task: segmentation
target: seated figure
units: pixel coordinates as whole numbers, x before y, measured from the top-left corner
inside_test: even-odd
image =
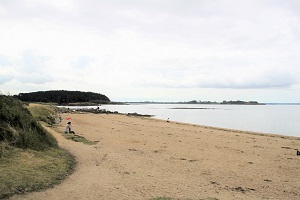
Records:
[[[75,132],[71,130],[71,126],[72,128],[71,123],[72,122],[68,122],[65,129],[65,133],[68,133],[75,134]]]

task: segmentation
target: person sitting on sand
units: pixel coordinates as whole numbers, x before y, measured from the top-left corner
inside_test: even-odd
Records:
[[[68,133],[75,134],[75,132],[71,130],[71,122],[68,122],[65,129],[65,133]]]

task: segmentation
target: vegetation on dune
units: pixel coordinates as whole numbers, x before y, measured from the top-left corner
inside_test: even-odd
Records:
[[[51,125],[55,124],[58,117],[54,110],[65,112],[67,112],[70,110],[63,108],[55,108],[51,106],[47,105],[37,104],[29,104],[29,109],[33,116],[37,121],[41,121]],[[82,136],[75,134],[68,134],[66,133],[62,135],[67,139],[72,140],[76,142],[81,142],[85,144],[90,145],[96,144],[96,142],[90,141],[85,138]],[[57,132],[60,132],[60,130],[55,127],[52,128],[55,128]]]
[[[43,150],[50,147],[58,147],[57,141],[55,140],[53,136],[43,129],[41,125],[33,118],[29,110],[18,100],[12,97],[0,96],[0,142],[4,142],[12,146],[25,149],[27,148],[35,150]]]
[[[0,199],[6,198],[15,194],[23,194],[27,192],[36,191],[48,188],[53,186],[61,182],[66,176],[70,174],[75,163],[74,159],[69,153],[64,150],[57,148],[50,148],[43,151],[39,151],[27,149],[27,150],[12,147],[8,145],[3,145],[3,153],[0,159]]]
[[[35,117],[31,113],[27,108],[27,106],[17,99],[9,96],[0,95],[0,199],[8,197],[15,194],[22,194],[26,192],[39,190],[50,187],[58,183],[71,172],[75,162],[73,157],[66,151],[59,148],[56,139],[41,126],[35,119],[51,122],[52,119],[46,116],[51,116],[51,110],[35,108],[33,112]]]
[[[33,104],[35,105],[29,104],[29,109],[32,115],[36,121],[42,121],[50,125],[54,124],[55,122],[55,113],[54,109],[51,109],[50,106],[46,106],[38,104]]]

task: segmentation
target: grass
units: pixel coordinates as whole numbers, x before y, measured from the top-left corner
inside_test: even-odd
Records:
[[[33,103],[35,104],[29,104],[28,108],[32,114],[35,119],[41,121],[48,123],[49,125],[53,125],[55,122],[55,115],[54,107],[52,107],[52,105],[39,104]],[[72,140],[76,142],[81,142],[88,145],[92,145],[96,144],[96,142],[92,142],[81,136],[72,134],[64,134],[64,137],[67,139]],[[60,132],[60,130],[56,129],[57,132]],[[53,129],[55,127],[54,125]]]
[[[20,101],[12,97],[0,95],[0,199],[7,198],[15,194],[21,194],[32,191],[35,191],[51,187],[56,184],[60,183],[62,179],[63,179],[72,172],[75,162],[74,158],[66,151],[59,148],[56,139],[41,126],[36,119],[52,123],[51,122],[51,117],[54,114],[52,110],[48,108],[40,106],[36,106],[31,110],[32,114],[27,108],[27,106]]]
[[[66,139],[72,140],[76,142],[81,142],[88,145],[92,145],[96,144],[96,142],[90,141],[83,137],[78,135],[71,134],[65,133],[64,136]]]
[[[0,142],[3,142],[15,147],[26,149],[43,150],[53,147],[57,148],[58,146],[57,142],[53,136],[43,129],[41,125],[35,120],[30,112],[22,102],[12,97],[8,97],[1,95],[0,98]]]
[[[35,120],[40,121],[42,121],[51,125],[55,123],[55,114],[54,109],[51,109],[51,106],[47,106],[39,104],[29,104],[29,106],[28,108],[35,119]]]
[[[7,145],[3,148],[4,152],[0,160],[0,199],[9,197],[15,194],[23,194],[27,192],[36,191],[51,187],[56,184],[60,183],[65,177],[71,173],[76,161],[74,159],[67,151],[61,149],[55,148],[50,148],[44,151],[28,150],[24,150],[19,148],[15,148]]]

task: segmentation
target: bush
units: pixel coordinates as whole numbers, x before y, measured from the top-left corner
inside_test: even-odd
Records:
[[[23,104],[22,102],[14,98],[9,96],[5,96],[1,95],[0,98],[0,142],[4,142],[10,145],[21,148],[25,149],[27,148],[35,150],[44,150],[50,147],[54,147],[57,148],[58,146],[57,142],[54,137],[41,127],[33,117],[27,108]]]

